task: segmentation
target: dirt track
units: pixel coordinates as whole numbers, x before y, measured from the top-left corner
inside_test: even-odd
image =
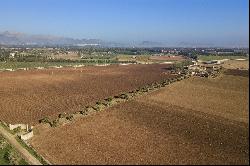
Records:
[[[37,135],[32,140],[32,145],[43,155],[50,161],[57,164],[249,164],[249,136],[248,127],[249,123],[248,103],[247,94],[249,82],[248,78],[229,75],[214,79],[190,79],[175,83],[161,90],[128,102],[119,104],[112,108],[87,117],[66,125],[55,128],[48,128],[45,126],[36,126]]]
[[[135,89],[148,83],[152,83],[171,76],[169,74],[165,74],[167,65],[137,65],[119,66],[113,65],[115,66],[99,67],[86,67],[74,69],[72,68],[38,70],[27,71],[7,72],[0,73],[0,119],[8,123],[37,123],[39,119],[43,118],[46,116],[58,116],[58,113],[79,111],[81,107],[90,104],[92,104],[107,97],[117,95],[123,92],[127,92]]]

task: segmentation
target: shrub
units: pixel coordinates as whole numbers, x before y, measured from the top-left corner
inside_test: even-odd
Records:
[[[49,119],[50,118],[46,117],[40,120],[39,119],[39,123],[49,123]]]
[[[70,115],[65,118],[70,121],[73,119],[73,115]]]
[[[158,88],[162,86],[161,85],[157,83],[154,83],[153,86],[154,88]]]
[[[100,105],[103,104],[99,101],[96,102],[97,105]]]
[[[53,127],[57,127],[59,122],[59,120],[57,119],[55,120],[54,120],[51,122],[49,122],[50,126]]]
[[[163,81],[160,85],[162,86],[160,87],[165,87],[166,85],[165,81],[164,83]]]
[[[85,109],[87,110],[93,107],[89,106],[86,106]]]
[[[152,84],[148,89],[151,90],[155,89],[154,88]]]
[[[112,97],[108,97],[108,98],[104,100],[110,102],[114,99]]]
[[[143,87],[144,88],[139,88],[140,93],[141,92],[145,92],[145,88]]]
[[[100,107],[96,106],[91,107],[96,111],[100,111]]]
[[[107,107],[108,105],[109,107],[109,102],[103,102],[102,104]]]
[[[87,115],[87,110],[84,110],[80,111],[80,114],[85,115]]]
[[[168,85],[170,84],[170,81],[167,81],[163,84]]]
[[[57,116],[60,118],[64,118],[66,115],[66,113],[61,113]]]
[[[18,133],[21,132],[21,127],[20,126],[14,129],[13,130],[14,133]]]
[[[121,94],[119,97],[122,99],[128,99],[129,97],[126,93],[125,94]]]

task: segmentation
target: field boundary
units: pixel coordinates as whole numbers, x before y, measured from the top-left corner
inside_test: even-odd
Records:
[[[80,111],[73,113],[69,114],[63,113],[58,114],[58,118],[52,119],[47,118],[49,117],[43,117],[45,118],[39,120],[39,123],[47,124],[51,127],[56,127],[72,121],[73,119],[87,116],[93,113],[102,111],[110,107],[122,102],[125,102],[134,98],[135,97],[147,94],[154,91],[159,90],[159,89],[177,81],[180,81],[188,78],[192,76],[191,75],[187,73],[185,74],[177,74],[176,78],[171,78],[163,80],[159,82],[155,82],[147,85],[128,92],[121,93],[121,94],[110,97],[107,98],[102,101],[97,101],[95,105],[90,106],[90,105],[86,106]]]
[[[162,80],[158,82],[154,82],[154,83],[143,86],[131,91],[122,93],[121,94],[106,98],[102,101],[96,101],[96,105],[91,105],[83,106],[82,110],[72,113],[59,113],[57,118],[51,119],[47,117],[45,117],[39,120],[39,123],[45,124],[49,124],[50,127],[56,127],[64,124],[69,123],[73,120],[78,118],[85,117],[91,114],[102,111],[110,107],[122,102],[125,102],[134,98],[135,97],[147,94],[160,89],[161,88],[171,84],[175,82],[183,80],[193,76],[189,71],[183,68],[178,68],[182,70],[176,70],[171,74],[175,75],[175,77]],[[221,73],[221,71],[224,71],[223,67],[212,79],[213,78],[219,77]]]

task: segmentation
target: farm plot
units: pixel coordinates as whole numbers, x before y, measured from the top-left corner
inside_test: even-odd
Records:
[[[186,58],[182,56],[175,56],[171,55],[167,56],[169,55],[165,55],[163,56],[152,56],[149,58],[150,60],[161,61],[182,61],[186,60]]]
[[[0,62],[0,73],[2,69],[3,70],[8,69],[12,69],[14,70],[27,68],[30,69],[38,68],[39,67],[46,68],[54,66],[54,67],[57,66],[62,66],[66,67],[66,66],[83,65],[88,65],[88,64],[81,62],[83,63],[77,62]]]
[[[191,77],[188,81],[184,81],[178,82],[166,89],[164,94],[162,90],[157,92],[149,99],[156,101],[160,104],[167,102],[173,105],[177,105],[181,107],[191,109],[210,114],[237,121],[242,122],[248,123],[248,119],[249,115],[248,107],[249,103],[248,104],[249,78],[248,80],[249,72],[247,71],[233,70],[226,70],[223,75],[214,79],[203,79],[195,77]]]
[[[247,70],[241,70],[233,69],[229,69],[225,71],[225,74],[228,75],[240,76],[245,77],[249,77],[249,71]]]
[[[54,128],[47,127],[46,125],[38,125],[35,127],[36,135],[32,138],[31,143],[39,153],[43,155],[50,161],[55,164],[249,164],[249,153],[248,112],[247,108],[248,102],[247,94],[248,88],[248,78],[239,76],[225,75],[215,79],[193,78],[172,84],[158,91],[153,92],[146,96],[142,96],[130,101],[119,104],[104,111],[86,117],[65,125]]]
[[[113,66],[101,67],[96,67],[92,66],[88,67],[73,69],[75,68],[50,69],[9,72],[4,72],[0,73],[0,116],[2,120],[8,123],[37,123],[41,118],[53,116],[54,117],[63,112],[72,113],[80,110],[84,106],[93,104],[97,101],[112,96],[135,89],[141,86],[162,80],[173,76],[166,73],[168,65],[133,65],[123,66],[111,65]]]
[[[223,65],[221,65],[225,68],[230,69],[249,69],[249,59],[247,60],[242,60],[244,61],[236,60],[231,60],[225,61]]]

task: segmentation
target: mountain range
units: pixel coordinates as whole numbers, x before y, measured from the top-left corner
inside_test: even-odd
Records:
[[[132,46],[139,47],[151,47],[162,46],[165,44],[158,42],[148,41],[144,41],[132,44],[130,43],[124,43],[114,42],[104,41],[97,39],[76,39],[72,38],[64,37],[49,35],[34,35],[17,32],[14,32],[7,31],[0,33],[0,45],[15,46],[21,46],[19,45],[28,46],[81,46],[79,47],[91,45],[92,46],[113,47],[134,47]]]
[[[230,43],[226,45],[222,43],[215,42],[211,43],[207,43],[195,41],[187,41],[185,42],[181,41],[177,42],[171,41],[165,42],[153,41],[129,42],[125,43],[105,41],[98,39],[78,39],[66,37],[57,36],[49,35],[34,35],[17,32],[14,32],[6,31],[4,32],[0,32],[0,45],[7,46],[77,46],[81,47],[88,46],[114,47],[213,47],[217,46],[228,47],[235,47],[244,46],[248,47],[248,44],[240,43],[238,45],[234,43]]]
[[[99,45],[103,43],[104,42],[98,39],[78,39],[63,37],[48,35],[33,35],[17,32],[12,32],[6,31],[1,33],[0,34],[0,44],[3,45],[40,45],[38,46],[47,45],[71,45],[75,46],[94,45]]]

